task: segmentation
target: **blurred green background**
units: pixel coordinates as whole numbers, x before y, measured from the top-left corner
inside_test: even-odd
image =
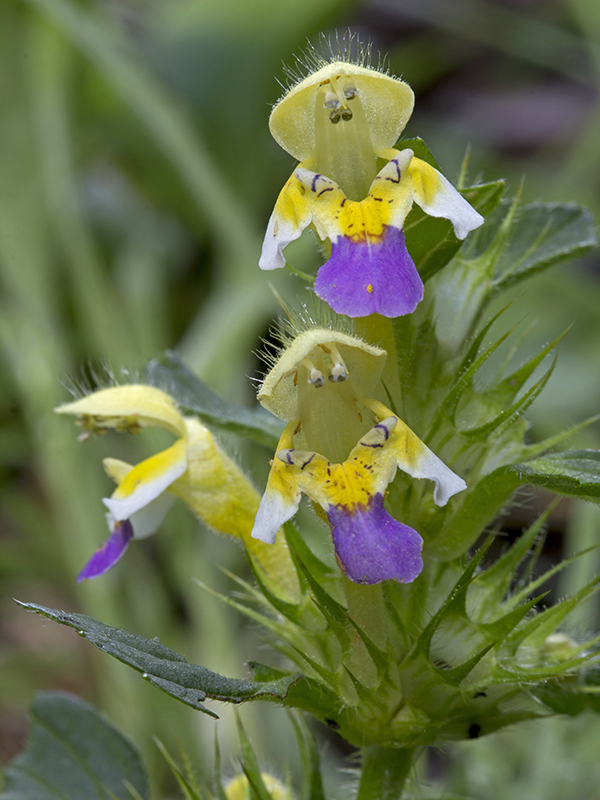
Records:
[[[0,760],[9,761],[25,744],[27,707],[38,688],[66,688],[93,702],[133,737],[148,758],[158,798],[173,791],[167,768],[151,738],[156,735],[174,752],[180,744],[202,771],[212,763],[214,733],[218,732],[228,772],[236,771],[234,713],[222,706],[218,723],[170,700],[120,664],[102,656],[65,629],[47,625],[14,606],[11,597],[86,613],[164,642],[192,660],[234,677],[245,675],[244,661],[261,655],[257,632],[193,583],[192,575],[221,590],[231,589],[219,566],[247,574],[243,552],[207,531],[181,507],[174,508],[158,536],[130,549],[123,561],[106,577],[77,586],[74,577],[106,535],[101,498],[113,490],[100,465],[107,454],[134,462],[157,450],[156,438],[109,436],[79,444],[75,428],[50,410],[69,398],[68,385],[81,382],[93,386],[124,370],[133,375],[150,358],[172,347],[213,387],[235,401],[253,403],[252,383],[261,370],[254,354],[278,307],[257,264],[261,238],[275,198],[294,165],[268,135],[267,117],[286,80],[282,64],[293,66],[306,44],[350,29],[387,57],[386,65],[412,85],[418,101],[405,135],[424,137],[448,178],[455,181],[467,144],[471,147],[470,178],[505,178],[515,194],[524,175],[523,200],[574,201],[600,213],[600,4],[594,0],[253,0],[0,0]],[[419,763],[420,778],[442,795],[449,790],[479,798],[599,798],[600,720],[588,717],[531,724],[484,740],[429,753]],[[545,436],[597,412],[600,393],[600,289],[597,252],[580,263],[549,272],[519,291],[513,314],[532,323],[531,347],[545,343],[573,322],[550,385],[530,413],[533,437]],[[244,708],[241,714],[264,765],[280,775],[295,761],[293,737],[284,713],[267,705]],[[553,518],[546,558],[573,552],[598,540],[599,516],[595,508],[563,501]],[[260,486],[271,454],[232,439],[225,442]],[[597,555],[567,572],[556,592],[565,593],[600,566]],[[283,271],[267,277],[288,298],[306,293],[297,278]],[[293,247],[294,265],[307,269],[319,259],[309,238]],[[518,530],[540,500],[534,497],[513,511],[505,527]],[[572,622],[575,636],[599,625],[593,603]],[[338,767],[348,750],[331,738],[326,762]],[[588,429],[575,445],[600,447],[598,427]]]

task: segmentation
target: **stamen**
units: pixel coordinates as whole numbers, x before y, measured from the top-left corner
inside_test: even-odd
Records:
[[[328,85],[322,85],[316,94],[315,103],[315,159],[314,172],[325,175],[335,181],[350,200],[361,201],[368,195],[369,189],[378,172],[377,163],[370,132],[370,126],[361,102],[362,94],[355,89],[354,78],[348,75],[338,74],[330,78]]]
[[[347,378],[347,372],[344,366],[340,364],[336,364],[332,369],[329,376],[329,380],[337,383],[345,381]]]
[[[329,377],[330,381],[338,383],[346,380],[348,376],[348,371],[344,362],[335,344],[329,342],[328,350],[334,365],[331,370]]]
[[[325,102],[324,104],[325,108],[335,109],[340,108],[342,104],[336,94],[332,92],[327,92],[325,98]]]
[[[341,120],[347,121],[351,120],[353,116],[352,112],[345,103],[345,99],[353,99],[357,94],[357,90],[351,86],[344,90],[343,95],[340,91],[336,78],[332,78],[330,84],[332,91],[327,91],[324,104],[325,108],[332,110],[329,117],[331,123],[336,124]]]
[[[313,385],[315,388],[319,388],[323,386],[325,382],[323,374],[320,370],[317,369],[310,359],[304,358],[299,364],[306,368],[309,374],[308,383]]]

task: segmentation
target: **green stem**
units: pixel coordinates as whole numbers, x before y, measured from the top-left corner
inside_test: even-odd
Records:
[[[378,346],[387,351],[387,358],[382,376],[382,380],[389,393],[389,397],[385,394],[379,398],[384,404],[389,405],[391,400],[396,410],[395,413],[400,413],[402,402],[402,396],[394,331],[392,321],[378,314],[374,314],[367,317],[361,318],[356,321],[356,329],[358,334],[371,344]]]
[[[415,748],[387,748],[376,745],[371,745],[362,750],[362,769],[357,800],[400,800],[405,784],[414,761]]]
[[[345,578],[343,582],[349,615],[358,624],[371,640],[381,649],[386,648],[387,638],[387,618],[381,585],[367,586],[355,583]]]

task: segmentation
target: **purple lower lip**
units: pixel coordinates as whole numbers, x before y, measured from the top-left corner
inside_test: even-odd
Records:
[[[89,579],[97,577],[105,573],[114,566],[124,554],[130,541],[134,536],[133,528],[129,520],[116,522],[112,534],[102,547],[94,553],[78,576],[77,581],[78,583],[85,579]]]
[[[350,511],[340,506],[332,506],[326,511],[331,526],[335,552],[341,567],[351,581],[371,585],[387,580],[394,580],[403,583],[410,583],[421,573],[423,566],[421,555],[423,540],[415,530],[393,519],[384,508],[382,494],[376,494],[367,505],[356,507]]]
[[[331,258],[319,270],[314,287],[316,294],[338,313],[353,317],[367,316],[375,313],[392,318],[412,313],[423,297],[423,283],[406,248],[403,231],[387,225],[381,238],[375,241],[356,241],[341,235],[332,245]]]

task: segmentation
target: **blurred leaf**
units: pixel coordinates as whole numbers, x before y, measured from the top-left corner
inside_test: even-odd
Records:
[[[185,800],[211,800],[208,796],[198,785],[189,760],[184,753],[184,766],[180,767],[160,740],[155,739],[156,744],[172,772],[184,796]]]
[[[416,157],[424,161],[434,167],[435,169],[440,170],[439,165],[421,137],[416,137],[409,139],[404,139],[399,142],[393,147],[399,151],[406,149],[411,149]]]
[[[404,229],[406,245],[423,280],[426,281],[446,265],[458,251],[463,243],[455,236],[451,223],[447,220],[429,216],[414,204],[405,222]],[[468,187],[460,192],[478,212],[484,215],[489,214],[500,202],[504,189],[504,181],[499,181]],[[412,149],[415,156],[439,169],[438,164],[421,138],[403,140],[395,146],[397,150]]]
[[[591,212],[573,204],[545,203],[534,203],[521,208],[512,225],[509,240],[502,252],[498,261],[495,282],[497,286],[504,289],[549,267],[579,257],[598,244]]]
[[[173,397],[182,411],[196,414],[207,423],[253,439],[271,448],[276,447],[285,424],[258,406],[252,410],[224,399],[211,389],[185,366],[176,353],[170,351],[157,359],[151,360],[145,368],[142,379],[150,384],[167,392]]]
[[[139,753],[133,744],[93,708],[81,700],[65,693],[49,692],[36,695],[33,704],[29,743],[26,750],[10,763],[5,772],[6,786],[0,797],[4,800],[97,800],[130,800],[134,797],[149,800],[150,793],[146,769]]]
[[[124,630],[111,627],[85,615],[71,614],[37,605],[18,602],[22,607],[73,628],[93,645],[142,673],[149,682],[184,703],[217,718],[216,714],[201,704],[206,698],[236,703],[252,699],[262,699],[280,702],[286,697],[291,686],[302,677],[299,673],[273,681],[261,681],[226,678],[199,665],[191,665],[180,655],[156,641]]]
[[[290,718],[294,728],[299,748],[302,768],[302,776],[300,800],[324,800],[325,797],[321,780],[319,752],[309,728],[304,718],[299,714],[290,714]]]
[[[271,795],[267,789],[263,780],[258,760],[242,724],[238,716],[238,733],[242,750],[242,758],[241,765],[249,785],[249,800],[272,800]]]
[[[248,262],[248,250],[256,246],[256,235],[246,209],[223,180],[210,154],[172,93],[159,84],[133,51],[125,47],[115,30],[109,28],[105,20],[83,4],[64,0],[27,0],[28,4],[53,21],[73,44],[92,62],[115,91],[140,119],[166,156],[172,163],[197,204],[200,212],[210,225],[216,238],[232,261]]]
[[[583,693],[577,688],[577,684],[569,686],[551,682],[546,684],[540,684],[532,689],[533,695],[557,714],[566,714],[572,716],[580,714],[587,708],[598,702],[599,698],[596,696]]]
[[[564,495],[578,497],[599,502],[600,498],[600,451],[590,449],[569,451],[547,455],[519,464],[511,465],[510,470],[518,476],[522,483],[527,483]]]

